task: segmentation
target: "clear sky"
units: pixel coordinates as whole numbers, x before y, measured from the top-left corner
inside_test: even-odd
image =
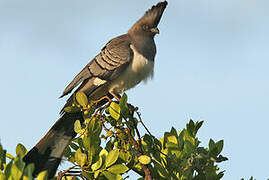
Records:
[[[170,0],[159,26],[160,34],[155,37],[158,50],[156,58],[154,79],[146,84],[142,84],[127,92],[129,98],[129,102],[140,107],[143,119],[154,135],[160,136],[172,126],[178,129],[183,128],[190,118],[194,120],[206,120],[198,135],[202,141],[206,146],[210,138],[217,140],[224,139],[225,144],[223,154],[230,159],[221,166],[221,170],[226,170],[224,180],[248,178],[252,175],[258,179],[265,179],[269,177],[268,155],[269,143],[268,127],[269,87],[268,79],[269,75],[269,0]],[[0,137],[1,142],[8,151],[13,153],[17,143],[21,142],[29,149],[39,140],[58,118],[59,111],[66,99],[58,99],[65,87],[80,70],[97,54],[107,41],[116,36],[125,33],[134,22],[143,15],[145,11],[159,1],[153,0],[138,0],[134,1],[119,0],[115,1],[107,0],[92,1],[88,0],[50,0],[44,1],[30,0],[26,1],[16,0],[0,0],[0,87],[1,101],[0,105],[1,119]]]

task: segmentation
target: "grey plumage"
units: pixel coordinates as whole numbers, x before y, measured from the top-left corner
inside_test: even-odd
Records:
[[[133,48],[131,49],[130,45],[133,45],[136,50],[149,61],[153,61],[156,53],[156,48],[155,43],[153,38],[156,33],[158,33],[158,29],[156,29],[167,3],[166,1],[159,3],[146,12],[144,16],[139,19],[130,29],[127,34],[117,37],[109,41],[106,45],[96,57],[88,64],[84,68],[65,89],[61,97],[62,97],[68,94],[77,86],[81,83],[83,84],[75,91],[82,91],[88,96],[92,93],[99,88],[107,85],[118,78],[128,67],[133,60],[134,56]],[[94,80],[97,78],[104,81],[98,85],[94,84]],[[107,91],[102,94],[106,95],[112,89],[107,89]],[[102,97],[94,97],[98,99]],[[128,78],[132,80],[132,77]],[[142,79],[136,83],[139,83]],[[70,102],[73,99],[69,99]],[[119,92],[113,92],[116,93],[121,93]]]
[[[130,37],[127,35],[122,35],[109,41],[106,45],[96,57],[89,63],[83,69],[73,80],[66,88],[63,93],[61,97],[62,97],[68,94],[77,86],[82,82],[89,79],[94,78],[98,78],[104,80],[113,80],[119,76],[122,71],[131,60],[133,56],[132,52],[129,46],[130,46]],[[85,92],[88,96],[90,92],[91,93],[92,88],[89,88],[87,93],[85,90]],[[84,85],[78,88],[78,91],[82,89]]]
[[[166,1],[159,3],[146,12],[129,30],[128,33],[117,37],[111,40],[104,46],[99,54],[83,68],[81,72],[77,75],[65,89],[60,98],[70,93],[76,88],[74,92],[69,98],[64,107],[71,105],[75,92],[81,91],[85,93],[90,100],[97,100],[106,95],[111,97],[133,87],[143,80],[144,80],[153,75],[154,60],[156,53],[156,46],[154,41],[154,37],[159,31],[157,26],[167,5]],[[53,177],[61,160],[64,151],[76,134],[73,129],[74,122],[78,119],[83,122],[83,118],[80,112],[76,113],[65,113],[62,108],[61,115],[62,115],[49,131],[27,154],[23,159],[27,164],[34,163],[36,168],[34,174],[36,175],[43,170],[48,170],[50,178]]]

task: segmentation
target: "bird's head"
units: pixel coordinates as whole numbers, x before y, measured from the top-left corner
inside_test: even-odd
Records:
[[[159,34],[159,30],[157,27],[159,23],[163,13],[168,3],[166,2],[168,1],[163,1],[165,2],[161,2],[154,6],[145,13],[143,17],[142,17],[132,26],[128,32],[130,34],[140,35],[144,35],[153,37],[157,34]]]

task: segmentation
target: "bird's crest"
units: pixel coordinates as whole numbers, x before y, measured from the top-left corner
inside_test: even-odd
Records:
[[[168,3],[166,2],[168,1],[163,1],[165,2],[160,2],[156,5],[152,6],[152,8],[147,11],[144,15],[144,16],[139,19],[132,27],[130,30],[136,28],[134,27],[140,24],[146,24],[150,26],[151,27],[157,27],[157,26],[159,23],[163,13]]]

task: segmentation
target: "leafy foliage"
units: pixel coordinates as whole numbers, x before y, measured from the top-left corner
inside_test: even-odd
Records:
[[[216,142],[210,139],[209,148],[200,147],[200,142],[196,136],[199,129],[202,125],[204,121],[196,122],[190,121],[183,130],[179,131],[172,127],[170,131],[164,133],[163,137],[159,139],[155,137],[149,132],[141,137],[137,127],[139,123],[144,125],[138,112],[138,108],[135,108],[127,103],[127,97],[125,93],[119,103],[113,102],[106,106],[97,109],[93,111],[92,109],[93,105],[84,98],[73,105],[83,111],[85,121],[82,125],[78,120],[75,124],[74,129],[79,135],[73,142],[66,151],[65,156],[69,161],[73,163],[75,168],[80,170],[77,174],[65,172],[62,176],[82,176],[88,179],[105,179],[113,180],[122,179],[127,176],[128,171],[133,171],[142,177],[150,177],[154,179],[220,179],[224,176],[224,171],[220,171],[216,164],[228,160],[220,154],[223,148],[223,140]]]
[[[12,180],[32,180],[34,179],[32,175],[32,174],[34,170],[34,165],[32,164],[27,165],[29,166],[25,166],[25,164],[22,159],[22,157],[26,154],[27,150],[26,149],[22,144],[18,144],[16,147],[16,157],[13,156],[9,154],[3,149],[1,143],[0,146],[0,180],[7,180],[5,179]],[[48,172],[44,171],[37,176],[37,180],[46,180],[47,178],[47,173]],[[7,162],[7,157],[9,160],[8,164]]]
[[[74,125],[74,130],[78,135],[67,148],[64,154],[64,158],[75,165],[64,171],[58,173],[57,179],[79,179],[94,179],[101,180],[105,179],[112,180],[120,180],[128,177],[128,172],[132,171],[142,178],[139,179],[158,179],[163,180],[168,179],[195,180],[220,179],[224,176],[224,171],[220,171],[217,164],[227,160],[228,159],[220,154],[224,144],[223,140],[217,141],[210,139],[208,147],[201,147],[197,135],[199,129],[202,125],[203,121],[194,122],[190,120],[186,127],[181,130],[177,130],[173,127],[168,131],[160,139],[153,136],[143,122],[137,108],[127,103],[127,97],[125,93],[119,102],[112,102],[102,107],[96,108],[94,103],[88,101],[87,97],[83,93],[79,92],[74,99],[74,104],[70,107],[64,109],[69,113],[82,111],[85,120],[83,123],[76,121]],[[22,159],[27,151],[22,144],[18,144],[16,151],[16,157],[9,155],[0,145],[0,180],[5,179],[25,179],[33,180],[32,173],[35,167],[31,164],[26,167]],[[148,132],[141,136],[137,126],[141,123]],[[46,172],[40,172],[38,179],[46,179]],[[8,164],[6,160],[7,156],[10,160]]]

